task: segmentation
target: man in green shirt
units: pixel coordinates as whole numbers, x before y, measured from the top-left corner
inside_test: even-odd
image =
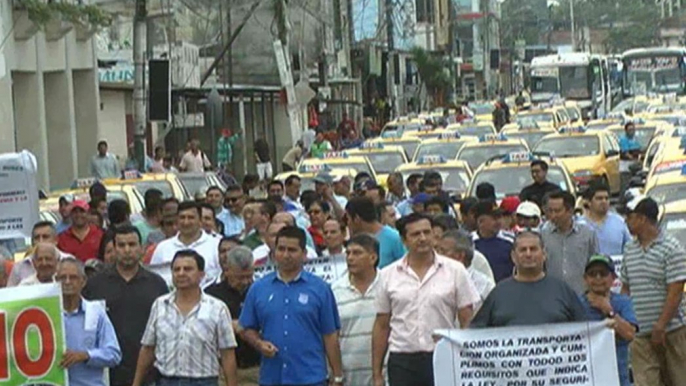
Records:
[[[231,129],[223,129],[221,138],[218,140],[217,147],[217,157],[218,165],[220,169],[225,168],[232,164],[233,154],[232,148],[236,141],[240,137],[240,133],[232,134]]]
[[[270,201],[265,200],[260,203],[259,208],[254,214],[252,220],[255,229],[243,239],[243,245],[253,250],[262,245],[263,245],[266,239],[266,234],[268,226],[272,220],[277,211],[275,204]]]
[[[313,159],[321,156],[327,152],[331,151],[332,149],[331,143],[324,138],[324,134],[320,131],[318,131],[314,142],[311,146],[310,151],[310,155]]]

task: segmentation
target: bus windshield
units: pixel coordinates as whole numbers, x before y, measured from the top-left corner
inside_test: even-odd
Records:
[[[560,93],[563,98],[572,99],[587,99],[591,98],[591,94],[589,86],[589,72],[587,66],[575,66],[573,67],[560,67],[559,73],[561,89]]]
[[[550,77],[532,77],[531,82],[532,87],[531,91],[538,93],[558,93],[558,82],[556,78]]]
[[[633,57],[625,57],[625,91],[634,95],[650,92],[656,92],[660,93],[681,91],[683,87],[683,70],[682,72],[683,59],[677,55],[661,54],[656,54],[651,56]]]

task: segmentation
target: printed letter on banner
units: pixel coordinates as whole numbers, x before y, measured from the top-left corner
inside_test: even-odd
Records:
[[[65,336],[62,318],[61,290],[58,284],[43,284],[34,286],[6,288],[0,290],[0,384],[4,386],[16,386],[36,384],[55,385],[67,385],[67,371],[59,366],[66,347]]]
[[[591,386],[619,386],[614,334],[602,321],[593,323],[572,323],[549,325],[463,330],[440,330],[435,333],[442,337],[434,352],[435,386],[537,386],[560,385]]]

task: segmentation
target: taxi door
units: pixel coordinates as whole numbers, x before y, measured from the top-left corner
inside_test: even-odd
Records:
[[[606,171],[609,184],[612,192],[620,192],[621,188],[621,179],[619,170],[620,156],[620,150],[618,142],[613,135],[606,133],[601,133],[602,145],[602,151],[603,167]]]

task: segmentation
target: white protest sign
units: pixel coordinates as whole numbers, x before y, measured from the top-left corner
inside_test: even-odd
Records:
[[[304,270],[319,277],[329,284],[331,284],[344,275],[347,274],[347,265],[344,255],[338,256],[327,256],[308,260],[303,267]],[[256,281],[274,271],[275,268],[273,264],[268,264],[263,266],[255,268],[254,280]]]
[[[562,324],[462,330],[440,330],[435,333],[442,337],[436,347],[433,358],[435,379],[435,386],[548,386],[565,385],[588,386],[619,386],[616,358],[614,332],[605,326],[603,322],[593,323],[566,323]]]
[[[0,154],[0,239],[12,239],[30,237],[33,225],[39,220],[39,204],[38,189],[36,180],[37,166],[35,157],[29,152],[25,150],[20,153],[10,153]]]
[[[615,267],[616,276],[617,276],[613,284],[613,286],[611,290],[616,293],[620,293],[622,285],[620,276],[623,259],[623,255],[613,255],[615,256],[610,256],[614,263]]]

